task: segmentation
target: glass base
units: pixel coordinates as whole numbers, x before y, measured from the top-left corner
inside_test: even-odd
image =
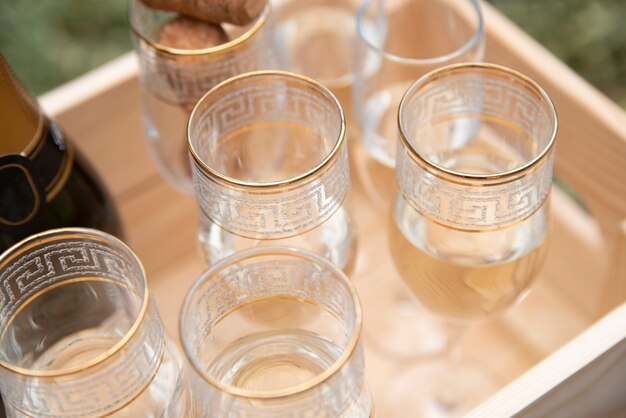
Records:
[[[488,398],[502,386],[503,382],[482,365],[475,363],[467,363],[451,367],[444,357],[435,360],[416,363],[413,367],[404,366],[406,371],[398,376],[389,388],[385,401],[391,414],[395,418],[451,418],[460,417]]]
[[[431,357],[442,352],[446,347],[448,340],[447,330],[443,323],[427,313],[426,309],[413,297],[409,289],[398,278],[392,277],[376,283],[360,286],[359,292],[363,301],[364,323],[364,335],[367,340],[368,345],[377,349],[384,355],[393,358],[417,359]]]

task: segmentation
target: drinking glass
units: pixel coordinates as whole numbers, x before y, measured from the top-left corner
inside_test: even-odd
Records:
[[[280,68],[302,74],[315,79],[331,90],[343,106],[348,126],[352,124],[351,112],[352,108],[351,93],[354,76],[354,47],[356,40],[356,14],[361,0],[274,0],[272,3],[274,44]]]
[[[545,258],[548,238],[548,199],[551,188],[557,118],[552,102],[544,90],[526,76],[504,67],[490,64],[466,63],[435,70],[413,84],[402,99],[398,117],[400,140],[397,156],[396,177],[400,192],[397,198],[390,242],[394,261],[406,284],[428,310],[457,328],[497,315],[518,301],[527,293]],[[480,400],[482,387],[477,372],[458,360],[454,362],[442,362],[436,367],[426,362],[398,379],[398,388],[409,382],[429,381],[429,391],[407,394],[415,409],[410,416],[456,416]]]
[[[484,54],[484,32],[483,21],[478,0],[422,0],[400,1],[365,0],[358,11],[357,20],[357,30],[358,34],[354,67],[355,79],[353,90],[354,111],[362,141],[369,155],[386,166],[394,168],[397,133],[397,108],[403,94],[415,80],[432,70],[448,64],[469,61],[482,61]]]
[[[221,24],[229,39],[227,43],[204,49],[179,49],[163,45],[158,38],[160,29],[177,17],[176,13],[148,8],[139,0],[128,0],[128,15],[136,52],[139,57],[144,129],[149,149],[163,176],[180,192],[191,195],[193,191],[190,166],[186,146],[186,127],[191,110],[200,97],[219,82],[238,74],[255,70],[273,68],[277,65],[273,52],[269,18],[270,14],[269,1],[258,18],[246,26]]]
[[[363,351],[360,336],[362,321],[360,307],[355,288],[342,271],[322,257],[302,250],[279,247],[267,247],[246,250],[225,259],[211,268],[196,281],[186,296],[180,318],[181,338],[185,354],[192,367],[192,388],[196,410],[203,416],[218,418],[249,417],[311,417],[366,418],[374,415],[371,400],[365,383]]]
[[[47,231],[27,238],[6,251],[0,258],[0,384],[8,417],[135,417],[142,416],[177,417],[187,416],[191,405],[188,386],[180,353],[165,332],[156,307],[150,295],[145,274],[141,263],[128,247],[114,237],[96,230],[77,228],[66,228]]]
[[[327,88],[307,77],[280,71],[264,71],[244,74],[225,81],[208,92],[198,103],[191,115],[188,128],[189,148],[193,162],[193,178],[199,209],[198,238],[206,260],[211,264],[232,253],[250,247],[269,245],[285,245],[308,249],[326,257],[342,268],[346,268],[354,255],[355,235],[345,202],[349,186],[349,170],[344,117],[340,104]]]

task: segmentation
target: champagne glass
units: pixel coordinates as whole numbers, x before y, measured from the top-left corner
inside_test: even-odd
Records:
[[[551,187],[557,119],[553,104],[544,90],[526,76],[504,67],[490,64],[468,63],[441,68],[426,75],[410,87],[403,98],[398,111],[400,138],[397,155],[396,176],[400,192],[396,201],[390,251],[398,269],[408,286],[427,309],[457,329],[499,314],[518,301],[527,293],[545,258],[548,238],[549,194]],[[426,362],[406,372],[397,382],[398,391],[409,382],[430,382],[427,389],[411,396],[411,416],[457,416],[481,400],[489,389],[489,380],[486,374],[458,360],[454,361]]]
[[[27,238],[6,251],[0,258],[0,384],[8,417],[57,417],[61,418],[92,417],[189,417],[191,403],[187,381],[178,349],[166,334],[148,288],[147,280],[141,263],[128,247],[114,237],[96,230],[77,228],[66,228],[47,231]]]
[[[483,18],[478,0],[414,0],[406,1],[364,0],[357,14],[357,38],[354,70],[353,101],[355,117],[365,156],[353,159],[354,171],[368,199],[385,220],[391,218],[396,191],[393,168],[395,164],[397,136],[397,109],[403,94],[414,81],[430,71],[448,64],[466,61],[483,61],[485,45]],[[386,354],[396,357],[410,358],[431,355],[441,350],[446,344],[446,335],[436,322],[424,320],[425,309],[417,303],[401,280],[396,276],[371,282],[360,289],[365,300],[374,299],[382,303],[364,306],[364,314],[368,322],[367,337]],[[473,126],[467,126],[459,130],[470,130]],[[474,123],[464,120],[458,123]]]
[[[327,88],[307,77],[280,71],[261,71],[236,76],[216,86],[200,100],[191,115],[188,128],[189,148],[193,162],[194,183],[199,209],[198,239],[207,263],[212,264],[226,256],[246,248],[271,245],[292,246],[307,249],[326,257],[342,268],[347,268],[354,256],[355,232],[345,202],[349,186],[349,170],[344,117],[340,104]]]
[[[355,79],[353,90],[355,114],[364,146],[371,157],[388,167],[394,167],[397,130],[396,125],[396,111],[402,96],[411,83],[428,72],[444,65],[466,61],[481,61],[484,56],[484,29],[481,11],[477,0],[422,0],[400,1],[365,0],[358,11],[357,20],[357,39],[354,69]]]
[[[342,271],[322,257],[302,250],[279,247],[266,247],[242,251],[219,262],[197,280],[186,296],[180,318],[180,332],[185,354],[192,367],[192,387],[198,416],[221,418],[244,417],[311,417],[366,418],[375,416],[364,376],[363,348],[360,340],[361,312],[355,288]]]
[[[144,130],[149,149],[163,176],[180,192],[189,195],[193,194],[190,165],[187,153],[185,131],[189,116],[195,104],[207,91],[220,82],[235,75],[250,71],[273,68],[278,66],[271,46],[270,15],[269,1],[259,16],[247,26],[222,25],[228,41],[214,47],[199,49],[180,49],[163,44],[159,37],[160,30],[178,17],[177,13],[148,8],[139,0],[128,0],[128,16],[136,51],[139,58]]]

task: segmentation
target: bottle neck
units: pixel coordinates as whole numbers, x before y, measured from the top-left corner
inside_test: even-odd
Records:
[[[12,71],[5,60],[0,55],[0,156],[10,154],[20,154],[27,156],[36,148],[43,138],[43,131],[45,119],[37,103],[31,95],[23,86]]]
[[[0,232],[12,233],[32,226],[42,214],[45,207],[59,192],[67,180],[73,165],[73,153],[56,126],[43,114],[34,98],[24,89],[0,54]]]

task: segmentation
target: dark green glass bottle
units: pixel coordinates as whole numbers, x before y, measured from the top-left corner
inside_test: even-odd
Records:
[[[121,223],[110,197],[92,169],[53,122],[45,116],[37,103],[21,84],[0,54],[0,254],[25,237],[48,229],[75,226],[99,229],[122,238]]]

